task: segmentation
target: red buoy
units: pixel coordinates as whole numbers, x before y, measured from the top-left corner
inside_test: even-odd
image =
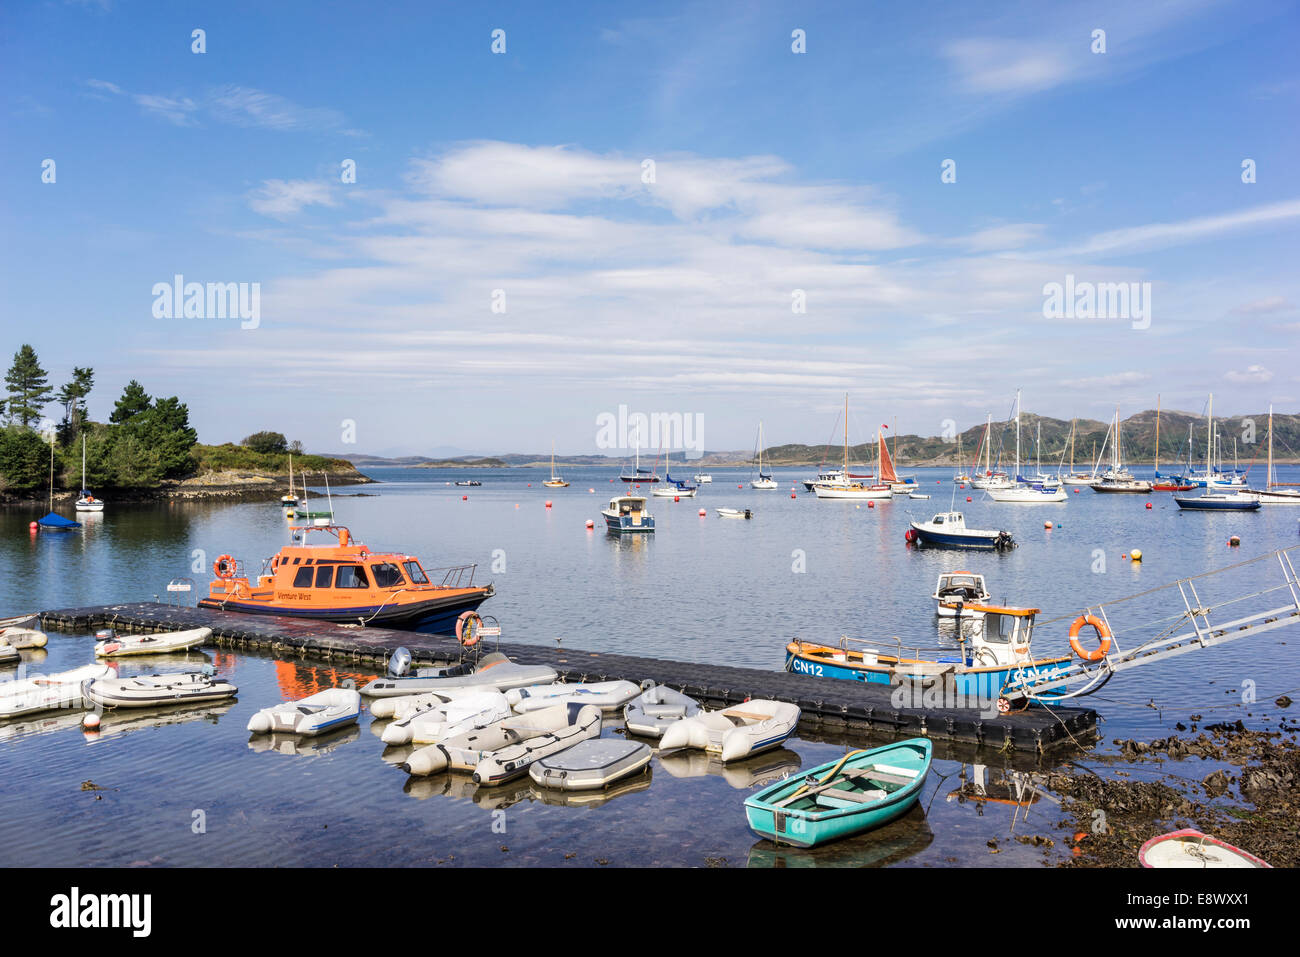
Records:
[[[1149,502],[1148,501],[1145,505],[1146,510],[1151,510],[1153,505]]]
[[[462,495],[462,501],[467,501],[467,495]]]
[[[968,496],[967,498],[966,496],[966,502],[972,502],[972,498]]]
[[[873,502],[875,501],[869,501],[868,504],[868,508],[870,509],[874,508],[875,503]]]
[[[552,501],[548,500],[545,503],[545,507],[548,509],[552,508]]]

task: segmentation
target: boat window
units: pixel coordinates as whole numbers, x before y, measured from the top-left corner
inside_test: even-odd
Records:
[[[338,570],[338,574],[335,588],[369,588],[369,583],[363,567],[359,565],[341,565]]]
[[[299,565],[301,561],[301,557],[294,557],[292,561],[292,564],[297,565]]]
[[[991,613],[986,615],[983,633],[983,640],[988,643],[1006,643],[1010,641],[1015,629],[1015,617]]]
[[[944,523],[944,515],[937,515],[934,519],[934,524],[939,525]]]
[[[293,583],[293,587],[298,588],[308,588],[312,586],[313,574],[312,568],[304,566],[298,570]]]
[[[400,570],[394,563],[378,563],[371,566],[372,576],[377,587],[383,588],[396,587],[406,583]]]
[[[330,587],[333,575],[333,566],[323,565],[316,568],[315,587],[322,588]]]
[[[427,584],[430,582],[417,561],[408,561],[403,563],[403,567],[412,583],[417,584]]]

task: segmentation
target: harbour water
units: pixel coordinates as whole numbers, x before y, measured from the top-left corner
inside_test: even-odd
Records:
[[[431,568],[477,561],[476,581],[493,580],[498,592],[480,611],[499,617],[509,641],[779,669],[788,638],[868,637],[882,646],[933,646],[941,641],[930,596],[939,573],[963,568],[983,573],[996,599],[1041,608],[1036,652],[1065,651],[1068,620],[1084,608],[1296,544],[1300,510],[1279,506],[1245,514],[1181,513],[1169,495],[1098,495],[1085,488],[1061,506],[997,505],[975,490],[953,488],[950,470],[918,470],[920,487],[931,499],[867,503],[817,501],[795,483],[815,470],[777,469],[778,491],[751,491],[748,470],[718,469],[696,499],[651,498],[656,535],[618,538],[605,533],[599,512],[611,496],[628,490],[605,469],[565,468],[568,489],[543,489],[549,470],[373,470],[379,484],[334,491],[336,519],[367,544],[414,552]],[[1050,799],[1022,808],[954,796],[966,781],[997,781],[1041,766],[1023,756],[939,750],[918,810],[880,831],[816,852],[777,851],[747,830],[741,801],[761,784],[832,759],[862,741],[792,739],[787,748],[726,770],[698,755],[656,758],[649,775],[588,800],[562,800],[523,783],[487,792],[454,775],[412,780],[399,770],[400,749],[385,750],[371,721],[295,752],[291,741],[250,740],[244,724],[256,709],[355,677],[318,663],[223,652],[130,662],[122,673],[174,669],[208,660],[241,688],[236,703],[183,711],[108,715],[99,734],[85,735],[72,714],[0,724],[0,772],[13,799],[0,825],[0,861],[7,865],[700,865],[721,866],[1039,864],[1067,856]],[[205,591],[213,558],[229,551],[253,570],[287,541],[287,525],[276,503],[181,503],[114,507],[70,533],[28,533],[35,511],[5,509],[0,518],[0,614],[166,597],[167,580],[190,576]],[[1125,673],[1086,703],[1102,715],[1100,740],[1054,760],[1125,769],[1135,776],[1210,773],[1213,762],[1128,766],[1118,760],[1112,739],[1161,737],[1194,714],[1266,728],[1278,719],[1273,700],[1300,687],[1294,628]],[[917,549],[903,543],[908,521],[951,508],[965,512],[969,525],[1011,530],[1020,547],[1004,554]],[[1166,590],[1118,608],[1119,626],[1154,637],[1184,610],[1176,592]],[[91,636],[55,634],[45,652],[28,653],[29,666],[53,672],[90,660]],[[1263,563],[1205,582],[1205,603],[1277,584],[1276,566]],[[722,521],[713,510],[726,505],[755,510],[751,521]],[[1054,846],[1021,844],[1014,836],[1054,834]],[[484,485],[462,489],[450,481],[472,477]],[[1295,469],[1282,468],[1280,481],[1298,481]]]

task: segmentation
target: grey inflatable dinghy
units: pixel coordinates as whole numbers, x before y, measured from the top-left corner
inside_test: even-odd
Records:
[[[531,779],[541,787],[572,791],[601,789],[614,782],[642,771],[651,760],[652,750],[648,744],[617,738],[599,738],[586,740],[556,755],[542,759],[533,764],[529,772]]]
[[[512,689],[553,682],[557,679],[557,673],[547,666],[517,664],[501,653],[495,652],[483,657],[477,666],[463,664],[437,669],[420,669],[416,677],[387,677],[374,680],[359,690],[361,694],[370,697],[390,697],[443,691],[444,689],[473,687],[504,692]]]
[[[537,736],[517,744],[493,752],[479,763],[472,776],[475,783],[486,786],[494,786],[525,775],[535,762],[557,754],[587,739],[599,736],[602,722],[600,709],[587,704],[580,709],[574,723],[554,732]]]
[[[218,700],[235,696],[238,690],[236,686],[216,676],[211,668],[203,672],[163,674],[122,678],[100,678],[87,680],[83,686],[83,696],[98,705],[105,707],[151,707]]]
[[[665,686],[656,686],[650,688],[628,704],[624,710],[625,725],[630,733],[643,737],[660,738],[668,726],[678,720],[698,715],[700,708],[698,702],[682,693]]]

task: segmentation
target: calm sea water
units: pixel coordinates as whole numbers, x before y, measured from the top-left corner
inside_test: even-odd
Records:
[[[542,489],[548,470],[373,470],[381,484],[335,490],[336,517],[369,545],[415,552],[429,567],[478,562],[476,581],[492,580],[499,594],[480,609],[499,618],[511,641],[779,669],[787,639],[856,636],[928,647],[938,639],[930,594],[941,571],[968,569],[984,573],[996,598],[1043,609],[1034,648],[1041,653],[1065,649],[1067,621],[1082,609],[1296,544],[1300,509],[1279,506],[1244,515],[1180,513],[1168,494],[1107,496],[1084,489],[1063,505],[1028,507],[992,504],[977,491],[954,489],[948,470],[919,470],[929,501],[820,502],[794,483],[814,470],[778,470],[779,492],[751,491],[748,470],[717,469],[697,499],[651,499],[657,534],[620,540],[605,533],[599,509],[626,488],[604,469],[566,468],[569,489]],[[108,715],[99,735],[84,735],[74,714],[0,724],[0,772],[13,799],[0,823],[0,863],[8,865],[657,865],[1037,864],[1064,854],[1005,840],[1014,833],[1049,833],[1058,818],[1051,801],[1038,801],[1015,822],[1009,805],[955,799],[964,780],[985,781],[993,794],[1010,772],[1034,767],[1026,758],[941,748],[919,810],[887,828],[816,853],[777,851],[748,832],[740,803],[763,782],[832,759],[860,740],[792,740],[784,750],[726,770],[700,756],[657,757],[650,775],[591,799],[563,802],[526,784],[483,792],[455,775],[409,781],[367,714],[359,727],[315,744],[250,739],[243,727],[255,709],[335,683],[348,675],[308,662],[285,663],[257,655],[220,653],[131,663],[123,672],[170,670],[211,660],[242,689],[234,704],[180,711]],[[0,511],[0,614],[165,597],[167,580],[188,575],[205,588],[214,556],[229,551],[254,568],[287,541],[287,526],[274,503],[111,506],[71,534],[28,533],[37,510]],[[1104,718],[1097,747],[1063,756],[1083,764],[1113,755],[1112,738],[1163,736],[1192,713],[1263,726],[1278,717],[1272,699],[1300,688],[1294,628],[1129,672],[1088,701]],[[1001,555],[912,549],[903,542],[908,522],[951,507],[964,511],[971,526],[1008,529],[1021,546]],[[1128,645],[1171,628],[1185,607],[1174,589],[1106,608]],[[1243,597],[1223,618],[1284,596],[1244,597],[1281,582],[1276,562],[1252,565],[1196,583],[1201,603]],[[27,655],[29,666],[58,671],[90,660],[88,635],[52,635],[48,650]],[[722,521],[712,509],[726,505],[754,509],[752,521]],[[484,483],[468,490],[448,483],[469,476]],[[1210,771],[1199,761],[1185,773],[1198,779]],[[1135,547],[1144,553],[1140,565],[1122,557]],[[989,856],[989,839],[1002,840],[1002,854]]]

